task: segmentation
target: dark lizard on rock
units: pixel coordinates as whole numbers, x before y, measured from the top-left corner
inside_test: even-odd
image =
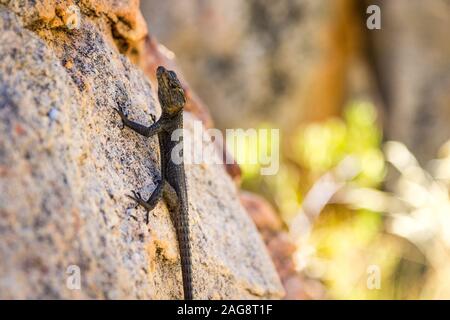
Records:
[[[159,66],[157,70],[158,90],[158,96],[162,111],[161,117],[155,123],[148,127],[129,120],[121,108],[115,109],[121,117],[123,125],[146,137],[158,134],[161,159],[161,179],[148,200],[144,200],[138,192],[132,191],[134,196],[128,196],[146,209],[146,223],[149,219],[149,213],[161,198],[165,200],[170,212],[171,218],[175,228],[180,252],[184,295],[184,299],[189,301],[193,298],[190,242],[189,237],[188,208],[187,188],[184,169],[182,128],[183,128],[183,109],[186,102],[185,93],[175,73]],[[175,160],[172,154],[175,146],[179,152],[175,155],[179,158]],[[172,133],[177,130],[177,141],[172,141]]]

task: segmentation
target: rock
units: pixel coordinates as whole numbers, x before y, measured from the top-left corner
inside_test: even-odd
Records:
[[[181,275],[175,234],[165,205],[160,202],[151,215],[148,227],[144,222],[144,211],[125,196],[132,190],[140,190],[146,198],[153,189],[158,178],[159,164],[157,140],[140,137],[126,129],[122,130],[120,120],[112,109],[121,104],[133,120],[151,124],[151,115],[158,115],[160,111],[151,88],[144,75],[119,52],[123,47],[114,31],[109,13],[98,7],[94,14],[86,14],[86,7],[96,1],[82,1],[80,28],[69,30],[63,26],[53,27],[51,15],[43,19],[34,7],[25,13],[19,3],[30,5],[35,2],[0,1],[8,6],[0,8],[0,298],[70,299],[75,298],[116,299],[178,299],[182,297]],[[189,190],[191,235],[193,251],[194,293],[197,298],[215,299],[280,298],[283,293],[277,274],[255,227],[239,202],[235,186],[221,165],[187,165],[186,169]],[[190,135],[195,118],[186,112],[185,124]],[[71,285],[79,270],[82,287],[78,290]],[[136,32],[131,24],[130,34]]]
[[[275,211],[268,201],[263,198],[263,197],[253,193],[244,191],[240,191],[240,198],[241,202],[254,222],[257,228],[263,233],[278,232],[283,229],[283,224],[279,216]]]
[[[258,195],[242,191],[240,194],[240,200],[255,223],[263,237],[281,280],[285,290],[285,294],[284,299],[289,300],[320,299],[324,298],[324,287],[316,280],[309,280],[304,274],[297,272],[294,259],[297,247],[287,232],[283,228],[282,222],[275,210],[268,201]]]

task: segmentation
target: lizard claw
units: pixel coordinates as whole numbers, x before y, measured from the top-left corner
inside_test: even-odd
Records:
[[[125,115],[122,109],[120,108],[112,108],[120,115],[121,119],[123,117],[125,117]]]
[[[126,116],[121,108],[113,108],[119,115],[121,117],[122,123],[122,129],[121,127],[122,131],[125,127],[125,124],[124,119],[126,119]]]
[[[141,203],[139,202],[143,202],[143,200],[139,192],[133,191],[132,190],[133,195],[125,195],[135,201],[139,204]]]
[[[130,215],[128,216],[136,221],[138,221],[137,217],[133,215]]]
[[[142,200],[141,194],[139,192],[133,191],[132,192],[133,194],[135,199],[140,200]]]
[[[137,202],[137,205],[141,205],[142,206],[146,209],[147,213],[146,218],[146,222],[148,225],[149,219],[149,211],[152,209],[147,202],[143,199],[142,198],[140,193],[132,190],[133,196],[129,195],[126,196]]]

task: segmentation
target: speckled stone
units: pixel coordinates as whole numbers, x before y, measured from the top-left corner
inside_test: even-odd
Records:
[[[120,121],[113,109],[120,102],[133,120],[151,124],[151,114],[158,115],[160,110],[148,81],[120,52],[109,22],[100,13],[95,16],[82,15],[79,29],[69,30],[61,26],[53,28],[46,24],[30,26],[26,17],[18,18],[15,11],[0,6],[0,298],[37,298],[152,299],[178,299],[182,297],[181,274],[175,234],[165,204],[159,203],[151,215],[148,227],[144,222],[144,211],[125,196],[132,190],[138,190],[146,197],[152,191],[159,175],[157,138],[145,139],[126,129],[122,130]],[[236,187],[221,165],[186,165],[190,203],[190,223],[192,227],[194,293],[197,298],[217,299],[280,298],[283,293],[277,274],[255,227],[239,202]],[[66,273],[71,265],[77,265],[81,273],[81,289],[75,291],[67,286],[72,274]],[[185,124],[191,135],[194,118],[186,113]]]

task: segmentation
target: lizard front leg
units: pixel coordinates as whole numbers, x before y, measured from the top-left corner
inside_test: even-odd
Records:
[[[161,121],[158,121],[148,127],[133,121],[129,120],[121,108],[114,108],[114,110],[118,113],[121,118],[123,125],[142,135],[146,137],[149,137],[158,133],[162,130],[162,128]]]

